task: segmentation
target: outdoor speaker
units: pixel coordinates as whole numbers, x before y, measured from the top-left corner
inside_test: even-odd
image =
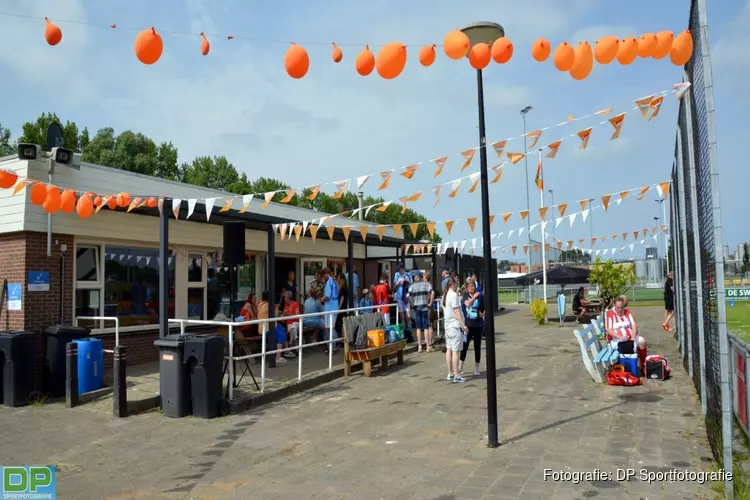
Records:
[[[244,222],[240,221],[234,221],[230,222],[225,222],[223,226],[223,243],[224,261],[227,265],[234,266],[244,264],[245,258],[245,229]]]

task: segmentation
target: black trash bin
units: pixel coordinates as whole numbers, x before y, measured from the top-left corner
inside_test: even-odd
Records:
[[[30,395],[34,389],[36,357],[36,336],[34,332],[20,331],[1,331],[0,336],[0,402],[10,407],[22,406],[28,403]]]
[[[182,418],[190,413],[190,404],[188,388],[188,380],[187,367],[184,361],[185,336],[173,334],[155,341],[154,345],[159,348],[160,370],[160,390],[161,408],[164,415],[173,418]]]
[[[184,361],[187,365],[190,382],[190,389],[193,415],[202,418],[213,418],[221,415],[223,378],[223,364],[226,339],[222,336],[206,334],[190,335],[185,337],[184,354]]]
[[[73,342],[75,340],[88,337],[90,333],[90,329],[82,327],[78,327],[61,325],[57,325],[45,329],[46,339],[46,361],[44,373],[44,386],[51,396],[56,397],[60,397],[65,396],[66,365],[65,360],[67,343]]]

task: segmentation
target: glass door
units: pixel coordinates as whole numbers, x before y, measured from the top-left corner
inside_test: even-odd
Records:
[[[317,276],[326,266],[326,258],[300,258],[301,274],[301,284],[303,288],[299,291],[306,296],[309,294],[310,286]]]

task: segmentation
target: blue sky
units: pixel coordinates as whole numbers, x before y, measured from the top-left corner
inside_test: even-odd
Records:
[[[296,186],[335,181],[448,155],[449,161],[440,179],[445,182],[478,169],[478,154],[470,170],[461,173],[460,151],[478,145],[475,74],[466,61],[449,61],[440,51],[435,65],[425,69],[416,60],[420,44],[441,43],[447,31],[479,19],[500,22],[517,49],[511,63],[501,66],[492,64],[484,75],[488,141],[520,136],[523,131],[519,110],[529,103],[535,108],[528,116],[529,131],[604,108],[630,109],[633,99],[667,89],[680,80],[683,72],[667,60],[639,60],[626,68],[615,64],[596,68],[582,83],[530,58],[530,45],[536,37],[546,37],[555,45],[561,41],[595,40],[604,35],[633,36],[664,29],[679,31],[687,27],[689,1],[604,2],[593,0],[553,1],[487,0],[465,2],[376,0],[368,2],[321,1],[270,1],[140,0],[0,0],[0,11],[100,23],[101,27],[61,23],[64,40],[57,48],[45,45],[42,22],[0,17],[0,38],[5,48],[0,54],[0,91],[4,98],[0,121],[18,136],[21,124],[47,110],[92,131],[106,126],[143,132],[157,141],[171,141],[179,148],[181,160],[189,161],[196,155],[223,154],[251,178],[270,174]],[[545,162],[545,187],[554,189],[555,202],[577,206],[578,200],[668,180],[672,166],[677,108],[675,97],[668,95],[659,117],[650,122],[629,114],[619,141],[609,141],[610,126],[595,128],[587,150],[581,152],[574,141],[563,144],[556,159]],[[732,247],[749,236],[737,215],[743,214],[746,188],[740,173],[746,160],[746,116],[750,110],[750,94],[741,87],[750,77],[750,2],[742,0],[709,2],[725,242]],[[479,191],[445,199],[434,209],[432,167],[428,165],[411,180],[395,178],[385,196],[393,199],[422,190],[425,196],[413,206],[437,221],[480,215]],[[356,75],[352,61],[365,43],[374,48],[392,40],[412,45],[405,73],[394,81]],[[650,227],[659,212],[653,191],[642,201],[627,200],[622,206],[594,214],[595,237]],[[150,68],[137,62],[132,47],[136,32],[125,27],[153,27],[158,29],[213,33],[211,55],[200,56],[198,37],[164,34],[165,52],[160,62]],[[491,186],[491,212],[521,211],[526,205],[523,162],[506,168],[502,181]],[[326,42],[321,45],[306,45],[312,61],[309,76],[296,82],[286,76],[282,62],[288,43],[222,39],[229,34],[266,39]],[[564,221],[555,234],[561,240],[589,237],[590,225],[578,223],[572,228]],[[540,144],[548,143],[599,121],[588,120],[544,133]],[[451,238],[438,226],[445,240],[480,237],[479,225],[473,235],[465,224],[456,226]],[[331,41],[341,44],[345,59],[337,66],[331,62]],[[529,162],[532,209],[538,208],[538,193],[532,185],[536,161]],[[516,216],[506,227],[496,221],[492,232],[508,231],[523,225]],[[364,189],[373,195],[379,180],[373,177]],[[502,238],[503,244],[524,244],[523,240]],[[519,151],[518,141],[507,149]],[[105,26],[116,22],[117,31]]]

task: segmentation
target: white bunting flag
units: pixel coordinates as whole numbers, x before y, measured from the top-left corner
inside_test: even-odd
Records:
[[[246,212],[254,196],[254,194],[247,194],[242,196],[242,204],[243,206],[239,213],[243,213]]]
[[[187,219],[189,219],[193,213],[197,202],[197,199],[189,199],[187,200],[188,208],[188,212],[186,218]]]
[[[209,220],[215,203],[218,198],[206,198],[205,200],[205,204],[206,216],[208,222]]]
[[[559,227],[563,219],[563,217],[560,217],[556,218],[555,228]]]
[[[582,219],[583,223],[585,223],[589,214],[589,209],[585,209],[587,210],[582,211]]]
[[[574,222],[576,218],[577,213],[574,213],[569,216],[570,226],[571,227],[573,227]]]
[[[369,175],[365,175],[356,178],[357,188],[358,191],[362,190],[362,188],[365,184],[369,178]]]

